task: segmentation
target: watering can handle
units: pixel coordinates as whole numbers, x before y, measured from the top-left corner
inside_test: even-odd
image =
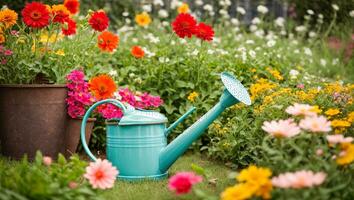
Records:
[[[83,147],[85,151],[88,155],[93,161],[96,161],[97,159],[92,153],[88,147],[87,143],[86,142],[86,133],[85,133],[87,121],[90,116],[91,112],[98,106],[106,103],[110,103],[122,109],[123,114],[123,116],[127,109],[120,101],[113,99],[108,99],[104,100],[97,102],[90,107],[85,114],[82,121],[81,128],[81,140]]]

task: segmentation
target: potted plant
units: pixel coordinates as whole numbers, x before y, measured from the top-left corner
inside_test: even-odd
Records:
[[[18,20],[18,13],[8,8],[3,8],[0,12],[0,111],[0,148],[3,155],[15,158],[19,158],[26,154],[32,159],[38,149],[46,155],[55,157],[58,153],[64,150],[64,137],[68,121],[66,111],[66,106],[67,89],[65,84],[65,77],[71,70],[85,66],[84,70],[93,72],[98,70],[94,65],[98,56],[101,62],[109,61],[110,56],[101,52],[111,52],[117,47],[119,39],[115,34],[106,31],[110,21],[104,11],[91,12],[86,18],[78,15],[79,1],[71,1],[68,5],[66,0],[63,4],[49,6],[38,2],[27,3],[21,11],[22,20]]]

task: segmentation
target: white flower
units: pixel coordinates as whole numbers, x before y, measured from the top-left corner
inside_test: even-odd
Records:
[[[320,63],[322,66],[326,66],[327,63],[325,59],[320,59]]]
[[[167,57],[159,57],[159,62],[162,63],[167,63],[171,60]]]
[[[132,42],[134,43],[138,43],[138,38],[132,38]]]
[[[294,79],[299,75],[299,71],[292,69],[291,71],[290,69],[289,75],[290,75],[292,79]]]
[[[349,13],[349,14],[353,19],[354,17],[354,10],[351,10]]]
[[[121,14],[125,17],[129,16],[129,12],[126,11]]]
[[[306,20],[310,20],[311,18],[311,16],[309,15],[305,15],[304,18]]]
[[[132,21],[128,18],[125,19],[126,24],[130,24],[131,22]]]
[[[339,9],[339,6],[336,4],[332,4],[332,8],[336,11],[340,10]]]
[[[259,18],[257,17],[255,17],[252,21],[251,23],[254,24],[259,24],[261,22]]]
[[[165,28],[166,27],[170,26],[170,23],[166,21],[163,21],[162,24]]]
[[[231,21],[232,24],[237,26],[238,24],[239,26],[239,20],[236,18],[232,18]]]
[[[236,11],[242,15],[245,15],[246,13],[245,9],[243,7],[239,7],[239,5],[236,9]]]
[[[278,19],[277,17],[275,21],[274,21],[276,26],[283,27],[284,25],[285,19],[282,17],[278,17]]]
[[[158,12],[158,16],[162,18],[167,18],[168,16],[169,15],[167,11],[163,9],[160,9]]]
[[[180,39],[180,43],[182,44],[186,44],[188,42],[184,39]]]
[[[143,11],[147,12],[151,12],[152,11],[152,7],[151,4],[147,4],[142,6]]]
[[[267,43],[268,48],[269,47],[273,47],[276,43],[276,41],[274,40],[269,40]]]
[[[313,38],[314,37],[317,35],[315,32],[311,31],[309,33],[309,37]]]
[[[306,47],[304,49],[304,53],[309,56],[312,56],[312,52],[311,49],[310,49]]]
[[[164,6],[164,4],[163,0],[154,0],[153,3],[155,6]]]
[[[294,50],[295,55],[296,54],[299,54],[301,52],[299,51],[301,50],[298,49]]]
[[[334,65],[338,64],[339,60],[340,59],[336,58],[334,60],[333,58],[332,64]]]
[[[209,4],[205,4],[203,7],[204,10],[211,12],[213,11],[213,7]]]
[[[310,9],[308,9],[307,12],[309,15],[314,15],[314,11]]]
[[[250,31],[253,32],[257,30],[257,26],[255,25],[251,25],[250,27]]]
[[[196,48],[193,52],[192,51],[190,55],[196,56],[200,53],[199,52]]]
[[[268,12],[268,8],[262,5],[258,5],[260,6],[257,6],[257,10],[259,13],[266,14]]]
[[[201,0],[196,0],[195,3],[195,4],[199,6],[203,5],[203,1]]]
[[[248,44],[252,44],[256,43],[252,40],[246,40],[246,42],[244,43]]]
[[[252,50],[251,50],[248,52],[251,57],[254,58],[256,57],[256,52]]]
[[[215,51],[214,50],[208,49],[207,52],[207,54],[211,55],[214,54]]]
[[[298,32],[302,32],[306,31],[306,26],[302,25],[298,26],[294,29]]]
[[[318,14],[318,18],[323,19],[324,15],[323,17],[323,14]]]
[[[178,6],[182,5],[182,2],[181,2],[177,0],[172,0],[170,4],[172,6],[170,6],[172,10],[176,9]]]
[[[265,30],[259,29],[261,30],[257,30],[254,32],[255,36],[260,37],[258,38],[263,38],[264,34],[265,34],[264,31]]]
[[[153,52],[149,51],[146,47],[142,47],[143,50],[147,56],[148,58],[149,56],[149,58],[154,56],[157,55]]]
[[[109,73],[110,76],[116,76],[118,74],[116,70],[111,70]]]

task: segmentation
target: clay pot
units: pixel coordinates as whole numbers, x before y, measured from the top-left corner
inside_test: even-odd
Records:
[[[75,119],[71,118],[67,120],[69,121],[68,122],[65,135],[65,157],[69,157],[76,152],[78,146],[81,141],[80,135],[81,129],[82,118]],[[89,118],[87,121],[85,134],[86,139],[86,143],[88,144],[93,130],[94,123],[96,120],[96,118]]]
[[[65,85],[49,84],[31,84],[27,85],[0,85],[0,152],[5,156],[16,159],[21,159],[26,153],[30,160],[35,156],[36,151],[40,150],[44,155],[56,158],[58,154],[64,152],[64,142],[65,128],[67,124],[67,115],[65,99],[67,95],[67,89]]]

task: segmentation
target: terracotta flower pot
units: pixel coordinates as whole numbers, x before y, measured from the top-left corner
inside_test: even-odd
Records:
[[[71,118],[69,118],[66,130],[65,137],[65,157],[69,157],[76,152],[78,146],[81,141],[80,135],[81,129],[82,118],[75,119]],[[86,125],[86,142],[88,145],[93,129],[94,123],[96,120],[96,118],[89,118]]]
[[[45,84],[30,84],[28,85],[0,85],[0,145],[1,153],[5,156],[16,159],[21,159],[26,153],[31,160],[35,155],[36,151],[39,150],[45,155],[53,157],[57,157],[58,153],[63,152],[64,148],[64,141],[65,129],[67,122],[66,104],[65,99],[67,95],[67,89],[65,85]]]

